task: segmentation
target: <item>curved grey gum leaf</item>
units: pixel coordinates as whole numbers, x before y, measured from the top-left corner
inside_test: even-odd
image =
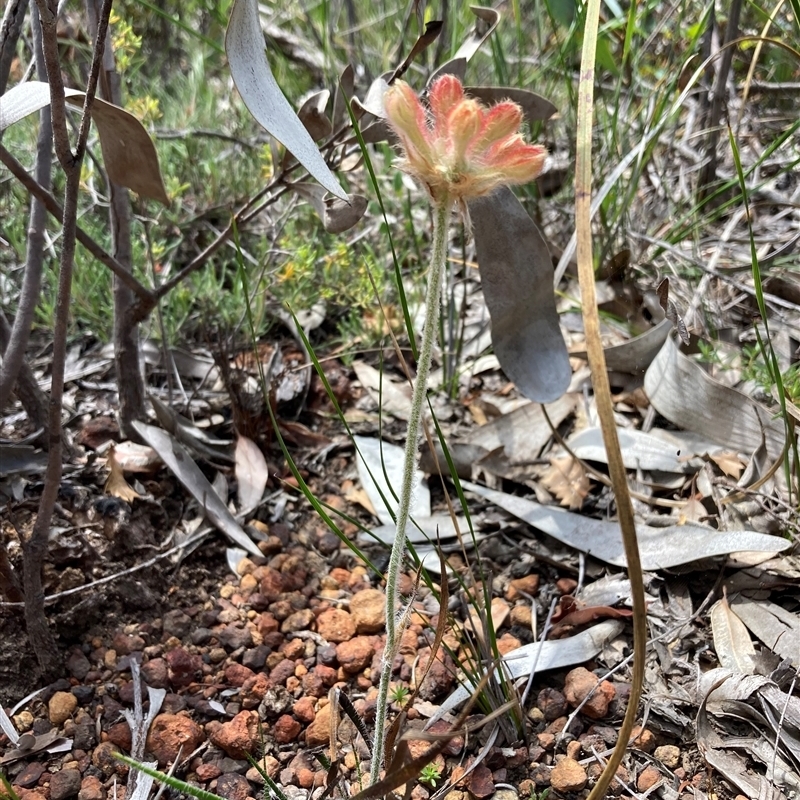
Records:
[[[347,104],[352,98],[354,93],[355,77],[355,73],[352,65],[348,64],[342,72],[335,88],[332,117],[333,126],[336,130],[342,125],[347,115]]]
[[[163,183],[156,149],[147,131],[137,118],[120,107],[95,97],[92,109],[92,119],[97,129],[106,169],[112,181],[133,191],[143,197],[155,200],[169,207],[169,200]],[[36,81],[29,81],[9,89],[0,99],[0,131],[50,104],[50,84]],[[84,104],[85,92],[65,87],[65,98],[71,107],[80,109]]]
[[[533,221],[510,189],[502,187],[491,195],[468,201],[480,270],[482,287],[491,319],[494,350],[503,370],[523,395],[536,402],[550,403],[562,396],[568,388],[572,375],[567,348],[560,329],[553,287],[553,265],[546,244]]]
[[[330,95],[330,91],[326,89],[314,94],[303,103],[298,111],[298,117],[315,142],[328,137],[332,133],[333,127],[325,112]]]
[[[601,652],[606,643],[624,629],[624,625],[616,620],[607,620],[571,637],[548,641],[531,643],[511,651],[502,656],[504,671],[512,679],[526,677],[534,670],[538,673],[547,670],[558,669],[586,662]],[[425,724],[425,729],[467,700],[475,689],[471,679],[467,678],[464,685],[459,686],[442,704],[436,712]]]
[[[257,121],[294,156],[310,175],[334,195],[345,201],[347,195],[329,168],[310,135],[275,81],[266,56],[266,46],[260,23],[257,0],[235,0],[231,13],[226,35],[226,51],[233,80],[246,106]]]
[[[456,76],[463,83],[466,74],[467,58],[459,57],[461,58],[454,58],[446,62],[435,70],[428,79],[427,85],[428,89],[436,79],[444,75],[448,74]]]
[[[525,89],[497,86],[467,86],[463,88],[467,95],[477,99],[490,106],[505,100],[510,100],[518,104],[522,109],[525,120],[529,122],[548,120],[557,110],[556,106],[544,97]]]
[[[500,15],[498,11],[493,8],[472,5],[469,10],[477,17],[474,29],[469,36],[461,45],[452,59],[464,58],[468,62],[499,24]]]
[[[748,530],[721,531],[692,523],[670,525],[666,527],[656,527],[638,521],[636,527],[642,569],[646,571],[665,569],[703,559],[723,556],[742,551],[755,551],[777,554],[791,546],[791,542],[779,537]],[[600,520],[571,512],[554,506],[546,506],[529,499],[494,490],[462,480],[463,490],[475,493],[535,528],[565,544],[604,562],[621,567],[627,567],[619,524],[615,521]]]
[[[336,234],[349,230],[362,218],[367,208],[367,200],[363,195],[354,194],[349,196],[348,202],[334,198],[330,198],[325,201],[325,208],[323,218],[323,224],[326,231]]]

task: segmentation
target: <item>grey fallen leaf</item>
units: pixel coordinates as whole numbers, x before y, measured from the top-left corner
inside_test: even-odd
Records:
[[[500,13],[493,8],[474,5],[469,8],[476,17],[475,27],[453,56],[452,60],[463,59],[468,62],[497,27],[500,17]]]
[[[6,736],[13,746],[19,742],[20,737],[12,721],[1,704],[0,705],[0,729]]]
[[[777,604],[767,601],[752,600],[740,595],[730,600],[732,609],[754,635],[762,642],[781,657],[790,661],[795,668],[800,667],[800,616],[785,609]]]
[[[233,462],[233,457],[230,452],[231,441],[214,438],[170,407],[163,403],[154,395],[150,395],[149,398],[159,423],[182,444],[204,457],[214,461]]]
[[[132,190],[143,197],[155,200],[169,207],[169,200],[163,183],[156,149],[147,131],[138,119],[124,109],[95,97],[93,102],[91,115],[98,132],[105,166],[111,181]],[[0,99],[0,131],[23,118],[49,105],[51,97],[49,84],[37,81],[27,81],[8,90]],[[84,104],[85,92],[65,87],[65,98],[70,105],[80,107]]]
[[[672,329],[672,325],[669,320],[663,319],[656,325],[645,332],[622,343],[604,348],[604,353],[607,367],[609,371],[635,375],[640,375],[644,373],[662,348]],[[573,351],[571,355],[580,358],[586,358],[586,351]]]
[[[574,636],[562,639],[532,643],[516,649],[503,656],[504,671],[513,679],[529,676],[534,668],[536,673],[552,669],[558,669],[576,664],[582,664],[597,655],[602,649],[606,642],[620,633],[625,626],[619,620],[609,620],[598,624]],[[426,724],[426,728],[468,699],[474,689],[470,682],[458,688],[444,701],[436,714]]]
[[[330,95],[330,91],[326,89],[315,93],[304,102],[298,111],[298,117],[315,143],[331,135],[333,127],[325,112]]]
[[[791,546],[790,542],[777,537],[746,530],[724,532],[693,524],[655,527],[640,522],[636,525],[642,569],[653,571],[744,550],[758,550],[771,553],[781,552]],[[462,488],[485,498],[519,519],[566,544],[605,562],[621,567],[627,567],[618,522],[594,519],[552,506],[546,506],[530,500],[490,489],[462,480]]]
[[[785,436],[783,424],[775,418],[774,413],[737,390],[724,386],[709,376],[699,365],[682,354],[672,337],[668,337],[655,359],[647,370],[644,383],[645,392],[656,411],[680,428],[697,433],[734,452],[754,453],[765,439],[771,459],[778,458],[783,451]]]
[[[234,82],[245,104],[255,119],[297,159],[313,178],[334,195],[344,200],[346,194],[329,168],[312,138],[277,85],[267,59],[264,35],[260,24],[257,0],[235,0],[231,12],[225,40],[226,53]]]
[[[326,231],[335,234],[343,233],[353,227],[363,216],[367,208],[367,200],[363,195],[353,194],[345,201],[335,198],[331,198],[325,201],[323,217],[323,225]]]
[[[399,383],[391,380],[375,368],[365,362],[357,361],[353,363],[353,369],[359,381],[375,401],[380,403],[381,410],[403,421],[407,421],[410,414],[411,404],[411,387],[406,383]]]
[[[487,451],[487,455],[503,448],[503,456],[509,465],[530,464],[537,459],[542,448],[552,438],[552,432],[540,404],[536,403],[529,403],[510,412],[495,418],[486,424],[475,428],[468,437],[468,444],[480,447]],[[577,395],[564,395],[555,401],[544,406],[551,423],[556,427],[574,411],[577,403]]]
[[[536,402],[549,403],[561,397],[568,388],[572,375],[568,352],[560,328],[553,288],[553,266],[547,247],[534,222],[508,187],[502,187],[489,196],[471,200],[468,204],[472,222],[483,291],[491,319],[494,350],[504,371],[524,396]]]
[[[397,510],[398,501],[394,495],[399,493],[402,482],[404,454],[403,448],[371,437],[353,436],[357,454],[357,466],[359,477],[378,517],[383,525],[394,527],[393,514]],[[430,494],[421,471],[415,470],[410,516],[413,521],[431,517]],[[410,522],[406,534],[411,535],[415,525]]]
[[[334,129],[338,130],[343,123],[348,119],[347,110],[347,103],[353,98],[355,83],[355,72],[352,64],[348,64],[340,75],[335,88],[332,115],[332,121]]]
[[[40,472],[45,470],[47,466],[48,456],[46,452],[36,450],[32,445],[2,444],[0,448],[0,476]]]
[[[231,540],[251,554],[260,558],[262,554],[236,521],[224,503],[217,495],[209,482],[181,444],[165,431],[150,425],[135,421],[133,425],[135,429],[144,440],[157,451],[167,466],[176,476],[205,511],[210,521]]]
[[[716,452],[720,450],[720,446],[708,441],[708,447],[700,449],[690,449],[690,444],[697,446],[696,437],[690,439],[682,439],[679,433],[660,431],[657,435],[653,433],[645,433],[636,429],[618,428],[617,431],[624,464],[627,469],[639,469],[684,474],[696,472],[703,463],[694,457],[709,451]],[[568,446],[577,457],[585,460],[608,463],[601,429],[597,427],[585,429],[570,437],[567,441]]]
[[[261,500],[269,478],[269,472],[266,460],[260,448],[250,439],[243,436],[238,436],[235,454],[235,471],[238,487],[239,510],[255,508]]]
[[[532,122],[548,120],[557,110],[556,106],[545,98],[529,90],[502,86],[465,86],[464,90],[466,95],[479,99],[484,105],[493,105],[506,99],[516,103],[521,107],[525,121]]]
[[[727,598],[724,597],[713,605],[709,613],[711,624],[715,651],[721,666],[735,673],[750,674],[754,671],[756,651],[745,625],[729,605]]]
[[[454,75],[463,83],[466,73],[467,59],[463,57],[453,58],[447,61],[432,72],[428,80],[427,85],[429,87],[434,83],[436,79],[444,75]]]

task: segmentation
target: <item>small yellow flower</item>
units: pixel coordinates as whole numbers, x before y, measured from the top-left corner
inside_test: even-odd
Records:
[[[511,101],[504,101],[487,108],[476,100],[465,97],[462,84],[455,76],[445,75],[434,81],[429,94],[429,112],[422,104],[413,89],[403,81],[397,81],[385,95],[385,110],[389,124],[400,140],[404,153],[403,169],[416,178],[426,187],[435,203],[456,201],[463,207],[467,199],[486,195],[503,185],[527,183],[541,174],[547,152],[542,146],[526,144],[519,131],[523,116],[521,108]]]

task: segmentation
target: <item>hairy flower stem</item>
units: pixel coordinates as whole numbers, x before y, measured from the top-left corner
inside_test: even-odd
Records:
[[[426,399],[432,352],[438,329],[443,274],[446,261],[448,225],[452,202],[448,196],[434,204],[434,221],[431,262],[429,267],[424,328],[413,391],[404,455],[403,476],[396,522],[396,532],[386,577],[386,639],[383,656],[376,713],[375,737],[370,777],[370,784],[378,783],[385,754],[384,741],[389,689],[393,663],[407,619],[406,613],[397,616],[398,580],[405,554],[406,535],[417,456],[421,417]]]

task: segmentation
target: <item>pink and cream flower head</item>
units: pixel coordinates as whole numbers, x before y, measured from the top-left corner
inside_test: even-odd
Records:
[[[464,209],[466,200],[489,194],[500,186],[530,182],[541,173],[546,155],[546,148],[526,143],[519,131],[523,116],[521,108],[514,102],[504,101],[487,108],[478,101],[465,96],[462,84],[454,75],[443,75],[434,82],[429,93],[429,111],[423,106],[414,90],[406,82],[398,81],[387,91],[384,100],[387,120],[399,139],[405,154],[401,168],[421,182],[427,189],[434,203],[457,202]]]

